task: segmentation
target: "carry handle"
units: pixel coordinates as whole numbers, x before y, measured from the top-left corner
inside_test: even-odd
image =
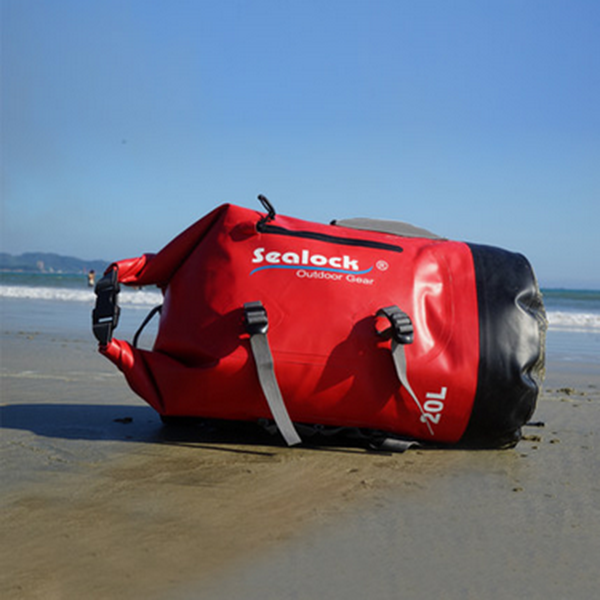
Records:
[[[161,313],[163,304],[153,307],[147,315],[144,320],[138,328],[134,335],[132,342],[132,346],[137,349],[139,339],[143,331],[148,324],[157,313]]]
[[[118,278],[118,268],[111,268],[97,283],[95,287],[96,299],[96,305],[92,312],[92,326],[93,334],[99,342],[101,346],[106,346],[112,339],[112,335],[118,324],[120,313],[120,308],[118,305],[118,296],[120,289]]]
[[[263,194],[259,194],[258,199],[261,203],[267,212],[267,214],[259,220],[256,226],[257,230],[260,231],[264,225],[275,218],[276,214],[275,209],[269,200]]]

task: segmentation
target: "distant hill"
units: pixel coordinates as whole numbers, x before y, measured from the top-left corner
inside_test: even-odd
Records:
[[[50,272],[71,273],[78,273],[87,272],[92,269],[100,273],[104,271],[109,263],[101,260],[85,260],[68,256],[63,256],[51,253],[30,252],[19,255],[13,255],[6,253],[0,253],[0,271]]]

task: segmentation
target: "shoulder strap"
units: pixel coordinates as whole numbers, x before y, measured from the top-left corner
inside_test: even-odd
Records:
[[[411,318],[398,307],[394,305],[380,309],[377,313],[377,316],[387,318],[390,323],[391,327],[378,334],[385,338],[391,338],[391,352],[394,365],[397,376],[401,384],[407,391],[418,408],[423,418],[426,413],[411,386],[408,379],[405,346],[413,342],[414,331]],[[421,418],[426,425],[431,435],[433,435],[433,431],[428,420]]]
[[[246,328],[250,336],[250,342],[260,384],[277,427],[288,446],[299,444],[301,440],[292,422],[287,410],[275,375],[274,364],[267,338],[268,322],[267,314],[261,302],[257,301],[244,304]]]

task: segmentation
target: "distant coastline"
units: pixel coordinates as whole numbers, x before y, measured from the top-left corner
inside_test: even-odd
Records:
[[[0,253],[0,271],[5,272],[46,273],[53,273],[76,274],[86,273],[92,270],[101,273],[107,268],[110,262],[102,260],[85,260],[70,256],[65,256],[53,253],[33,252],[29,252],[18,255],[14,255],[7,253]]]

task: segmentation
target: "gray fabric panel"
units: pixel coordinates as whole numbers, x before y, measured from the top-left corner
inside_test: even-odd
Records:
[[[404,237],[416,237],[430,239],[437,239],[441,240],[446,239],[427,230],[414,226],[410,224],[398,221],[363,218],[352,218],[333,221],[331,224],[354,229],[387,233]]]

